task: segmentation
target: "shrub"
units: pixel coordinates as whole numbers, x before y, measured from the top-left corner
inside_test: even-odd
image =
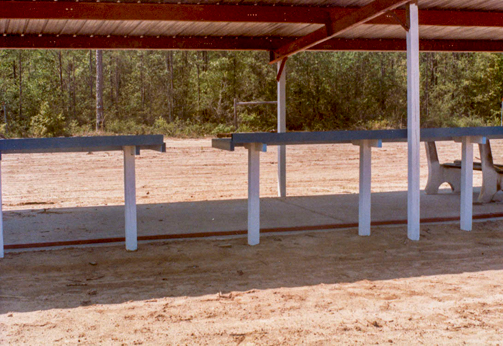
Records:
[[[39,114],[31,118],[29,132],[31,136],[38,137],[54,137],[63,136],[67,135],[66,122],[64,117],[62,113],[56,114],[51,108],[48,102],[46,101],[41,104]]]

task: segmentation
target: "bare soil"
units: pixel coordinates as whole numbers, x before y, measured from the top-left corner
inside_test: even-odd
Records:
[[[134,254],[123,251],[123,245],[9,253],[0,262],[0,344],[232,344],[368,344],[372,343],[423,344],[503,344],[503,221],[475,222],[473,232],[460,232],[457,224],[423,225],[421,242],[408,241],[404,227],[375,228],[370,238],[357,237],[353,230],[326,231],[264,236],[259,246],[249,247],[244,238],[186,240],[144,244]],[[66,154],[5,155],[2,159],[3,210],[41,209],[123,204],[121,153]],[[232,153],[211,149],[209,139],[169,140],[166,154],[145,151],[137,160],[137,203],[157,203],[246,198],[247,156],[243,149]],[[350,145],[288,147],[288,192],[289,196],[358,193],[358,148]],[[373,151],[373,191],[404,191],[407,186],[407,157],[405,144],[391,144]],[[276,150],[272,148],[262,158],[262,196],[276,196]],[[443,160],[460,159],[460,145],[452,143],[441,143],[438,153]],[[496,162],[503,162],[503,143],[494,141],[492,146]],[[427,175],[426,161],[423,154],[421,178],[424,187]],[[480,174],[475,173],[475,185],[480,184]]]

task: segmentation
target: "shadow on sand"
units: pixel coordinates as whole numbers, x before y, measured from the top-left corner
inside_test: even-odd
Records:
[[[122,245],[16,253],[8,253],[0,263],[0,313],[72,308],[97,304],[118,304],[130,301],[141,301],[168,297],[216,295],[237,291],[276,289],[282,287],[300,287],[324,284],[339,284],[368,280],[373,281],[496,270],[503,270],[503,221],[475,222],[473,232],[461,232],[456,224],[423,225],[421,241],[413,242],[406,239],[406,227],[376,227],[370,237],[359,237],[354,229],[263,236],[260,246],[249,247],[244,237],[232,239],[208,239],[158,242],[141,245],[137,252],[125,252]]]

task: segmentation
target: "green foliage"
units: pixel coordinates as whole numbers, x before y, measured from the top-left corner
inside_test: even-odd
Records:
[[[6,124],[1,124],[0,127],[0,137],[5,138],[7,138],[6,128]]]
[[[192,137],[233,131],[234,101],[276,100],[276,67],[268,64],[269,55],[265,52],[119,51],[104,51],[104,100],[106,132],[138,134],[151,133],[163,133],[169,136]],[[323,53],[303,52],[289,59],[285,72],[287,80],[287,130],[373,129],[405,127],[407,118],[406,57],[404,53],[367,53],[353,52]],[[0,103],[5,104],[7,111],[5,130],[6,136],[48,136],[93,134],[95,124],[95,51],[50,51],[34,50],[26,51],[0,50]],[[473,54],[421,53],[421,115],[422,127],[490,125],[499,123],[500,103],[503,92],[503,57],[497,54]],[[276,108],[270,105],[238,106],[239,131],[268,131],[276,128]]]
[[[66,124],[64,116],[60,113],[58,114],[54,112],[49,105],[50,104],[46,101],[41,104],[40,110],[38,114],[31,118],[29,131],[32,136],[37,137],[55,137],[67,135]]]

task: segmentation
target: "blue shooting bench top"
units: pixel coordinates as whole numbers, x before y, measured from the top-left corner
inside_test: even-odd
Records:
[[[310,132],[263,133],[233,133],[230,138],[222,138],[212,139],[212,146],[219,149],[233,151],[235,147],[253,143],[259,143],[267,145],[291,145],[314,144],[347,143],[362,140],[381,140],[384,142],[407,142],[407,129],[401,130],[374,130],[352,131],[332,131]],[[421,141],[427,142],[434,141],[449,141],[457,138],[471,136],[479,136],[496,139],[503,138],[503,127],[467,127],[463,128],[431,128],[421,129],[420,135]]]
[[[135,182],[135,172],[134,157],[140,153],[140,149],[147,149],[165,152],[165,147],[164,140],[162,135],[141,135],[139,136],[111,136],[77,137],[37,138],[11,139],[0,139],[0,159],[2,154],[41,153],[108,151],[124,151],[124,180],[125,202],[125,229],[126,249],[132,251],[137,250],[137,226],[136,205]],[[4,257],[3,223],[2,219],[1,198],[1,180],[0,183],[0,258]]]
[[[146,149],[166,152],[163,135],[126,135],[124,136],[104,136],[72,137],[40,138],[4,139],[0,139],[0,154],[38,153],[55,152],[78,152],[101,151],[110,151],[123,150],[123,147],[130,146],[136,147],[136,154],[139,154],[140,149]]]

